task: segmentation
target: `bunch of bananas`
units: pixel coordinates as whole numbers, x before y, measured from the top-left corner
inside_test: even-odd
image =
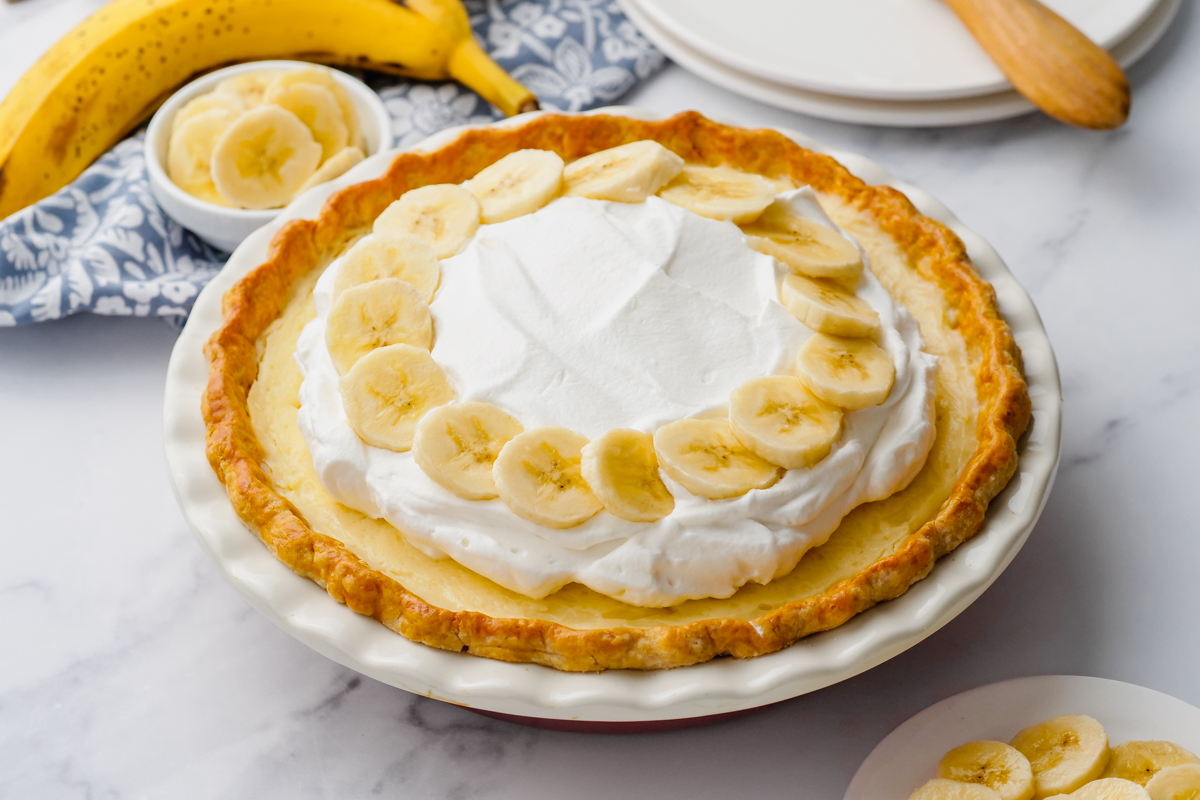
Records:
[[[249,60],[288,58],[382,71],[428,80],[455,78],[510,115],[538,108],[534,95],[506,74],[474,41],[466,12],[459,0],[408,0],[402,5],[392,0],[113,0],[52,47],[0,103],[0,220],[63,187],[150,115],[161,102],[190,78],[219,66]]]

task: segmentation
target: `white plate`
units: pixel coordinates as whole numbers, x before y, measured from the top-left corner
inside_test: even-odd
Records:
[[[832,155],[869,183],[892,185],[907,195],[922,212],[947,224],[962,238],[977,268],[995,287],[1002,311],[1022,349],[1034,410],[1034,428],[1021,442],[1019,472],[993,503],[981,533],[940,562],[931,574],[897,600],[880,605],[832,631],[809,638],[781,652],[750,660],[722,659],[685,668],[653,672],[611,671],[599,674],[567,673],[532,665],[512,664],[439,650],[414,643],[333,601],[323,589],[292,572],[265,548],[234,513],[204,454],[205,429],[199,409],[208,371],[200,348],[221,322],[220,299],[227,289],[265,258],[270,237],[288,219],[316,216],[326,195],[341,187],[383,174],[395,153],[374,156],[322,190],[307,193],[270,224],[250,236],[200,295],[170,360],[164,403],[164,440],[170,478],[184,515],[205,552],[252,605],[298,639],[341,664],[405,690],[492,712],[547,719],[627,722],[692,718],[748,709],[791,698],[849,678],[895,656],[932,634],[971,604],[1001,573],[1023,545],[1043,507],[1059,461],[1061,392],[1055,359],[1034,305],[992,248],[927,193],[896,180],[879,166],[857,155],[827,150],[799,133],[782,131],[803,146]],[[431,150],[461,134],[461,127],[435,135],[420,145]],[[635,109],[599,109],[649,120],[661,117]],[[498,125],[520,125],[533,117],[525,114]]]
[[[949,8],[940,0],[743,0],[734,5],[725,0],[642,0],[641,7],[657,26],[719,62],[747,74],[797,88],[852,97],[895,100],[935,100],[984,95],[1010,88],[1010,84]],[[1124,39],[1149,16],[1157,0],[1045,0],[1046,4],[1102,46],[1109,49]]]
[[[1053,717],[1071,713],[1092,716],[1106,728],[1111,745],[1131,740],[1167,740],[1200,754],[1200,709],[1170,696],[1140,686],[1107,679],[1073,676],[1036,676],[995,683],[948,698],[918,713],[893,731],[873,750],[853,777],[843,800],[906,800],[913,790],[935,776],[936,765],[947,751],[967,742],[984,739],[1008,742],[1021,729]]]
[[[1011,90],[975,97],[945,100],[903,101],[873,100],[808,91],[751,75],[733,68],[692,47],[654,22],[643,9],[644,0],[618,0],[626,14],[645,35],[670,58],[696,75],[733,92],[784,109],[827,119],[860,124],[905,127],[937,127],[981,123],[1014,117],[1035,111],[1035,107],[1017,92]],[[1148,52],[1167,31],[1181,4],[1181,0],[1159,0],[1147,18],[1123,40],[1112,48],[1112,54],[1122,67],[1128,68]]]

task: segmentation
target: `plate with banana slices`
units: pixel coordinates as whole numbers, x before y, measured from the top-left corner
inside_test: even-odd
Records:
[[[611,108],[580,115],[526,114],[492,125],[445,130],[411,150],[382,153],[303,195],[244,243],[200,297],[171,358],[164,407],[164,438],[172,484],[189,525],[212,560],[256,609],[329,658],[390,685],[483,711],[580,730],[636,730],[650,722],[680,727],[782,701],[856,675],[906,650],[958,615],[992,583],[1022,547],[1045,503],[1058,463],[1060,390],[1053,352],[1028,297],[991,248],[934,199],[857,155],[829,151],[797,132],[768,135],[823,165],[827,153],[868,184],[887,184],[957,234],[1021,349],[1034,425],[1027,435],[1005,440],[1020,462],[979,530],[905,593],[792,645],[755,623],[765,598],[757,597],[745,620],[716,619],[745,634],[759,657],[718,658],[670,632],[674,624],[613,627],[544,623],[542,614],[638,613],[643,623],[685,605],[653,596],[623,602],[645,586],[603,586],[616,571],[570,575],[582,558],[603,558],[607,531],[654,525],[667,515],[722,519],[709,550],[690,548],[650,589],[703,599],[724,596],[706,589],[691,594],[688,580],[723,576],[749,560],[728,557],[740,505],[758,504],[855,451],[843,446],[875,413],[912,396],[910,421],[875,428],[915,431],[890,464],[924,452],[930,355],[903,339],[918,330],[867,269],[855,239],[827,221],[811,188],[778,184],[761,174],[687,163],[643,133],[589,154],[521,150],[460,170],[456,148],[577,128],[646,130],[692,125],[742,136],[762,135],[686,114],[667,119],[635,109]],[[246,417],[267,426],[249,434],[281,456],[265,467],[280,488],[322,473],[336,489],[260,507],[291,507],[288,525],[337,524],[339,536],[374,536],[392,512],[381,504],[438,502],[377,541],[405,578],[404,616],[381,623],[363,613],[374,583],[321,574],[326,567],[361,569],[359,560],[330,554],[327,538],[287,550],[308,558],[301,569],[281,560],[248,530],[230,500],[241,480],[222,485],[209,462],[201,400],[246,404]],[[536,359],[505,373],[513,341],[555,341],[558,362],[628,364],[623,325],[659,330],[654,358],[678,366],[699,393],[714,382],[726,412],[715,417],[658,406],[643,412],[636,390],[597,395],[594,378],[577,409],[597,419],[584,437],[551,421],[572,389],[555,371],[542,383]],[[445,181],[406,189],[355,224],[334,256],[305,270],[303,290],[270,277],[288,236],[344,199],[372,189],[363,182],[441,157]],[[701,231],[707,238],[675,267],[693,282],[738,279],[704,293],[690,289],[674,316],[647,314],[660,295],[614,307],[595,284],[608,264],[637,265],[621,247],[667,259],[679,250],[665,237],[673,231]],[[235,296],[256,282],[274,295],[242,306],[265,326],[231,377],[250,379],[237,393],[214,395],[208,369],[242,339],[220,334]],[[766,345],[742,359],[713,356],[731,345],[738,318],[784,335],[810,325],[795,357],[797,375],[779,375]],[[438,595],[454,582],[491,610],[441,611],[455,604]],[[496,314],[537,296],[538,310],[505,327]],[[812,420],[804,432],[784,435],[770,418],[794,413]],[[655,261],[636,285],[672,293]],[[599,244],[573,250],[569,271],[555,247],[573,246],[583,230]],[[436,641],[432,631],[479,617],[479,627]],[[416,527],[439,514],[457,525],[452,536]],[[387,496],[367,494],[384,473],[404,477]],[[729,312],[720,303],[755,302],[770,295],[763,311]],[[634,184],[650,186],[641,203],[613,197]],[[528,547],[557,547],[553,561],[530,559]],[[605,335],[564,321],[604,319]],[[502,389],[526,385],[519,403],[503,400]],[[722,270],[692,273],[711,252]],[[491,394],[473,391],[466,380],[501,387]],[[526,624],[543,626],[537,637],[515,634]],[[852,275],[861,280],[852,291],[835,279]],[[781,263],[805,273],[783,281]],[[515,177],[523,191],[502,190]],[[566,179],[539,183],[546,172]]]
[[[1088,800],[1192,800],[1200,795],[1200,709],[1170,696],[1136,685],[1106,679],[1076,676],[1036,676],[995,683],[948,698],[915,715],[886,737],[870,754],[851,781],[844,800],[1030,800],[1055,797]]]

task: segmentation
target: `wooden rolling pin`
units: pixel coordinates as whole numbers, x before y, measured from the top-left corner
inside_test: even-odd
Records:
[[[1050,116],[1060,121],[1090,129],[1110,129],[1122,126],[1128,117],[1131,101],[1129,85],[1123,71],[1106,51],[1037,0],[946,0],[947,5],[954,11],[1019,92]]]

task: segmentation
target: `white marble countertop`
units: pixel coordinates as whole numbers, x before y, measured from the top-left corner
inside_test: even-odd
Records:
[[[937,196],[994,245],[1034,297],[1055,346],[1065,389],[1064,455],[1056,486],[1030,542],[996,584],[956,620],[911,651],[855,679],[735,721],[686,732],[620,737],[553,733],[517,727],[384,686],[340,667],[273,627],[224,582],[193,541],[171,496],[161,450],[160,417],[164,375],[175,334],[159,320],[79,317],[0,332],[0,785],[0,796],[18,798],[341,798],[377,796],[436,798],[840,798],[857,765],[889,730],[934,701],[968,688],[1015,676],[1056,673],[1101,676],[1139,683],[1200,706],[1200,526],[1194,512],[1200,448],[1200,347],[1197,192],[1200,181],[1200,14],[1187,2],[1172,32],[1131,74],[1136,105],[1129,126],[1110,134],[1086,133],[1037,117],[949,130],[872,129],[817,121],[737,98],[672,66],[627,100],[664,113],[693,107],[716,118],[797,128],[835,147],[858,151]],[[0,7],[0,96],[38,55],[100,0],[29,0]]]

